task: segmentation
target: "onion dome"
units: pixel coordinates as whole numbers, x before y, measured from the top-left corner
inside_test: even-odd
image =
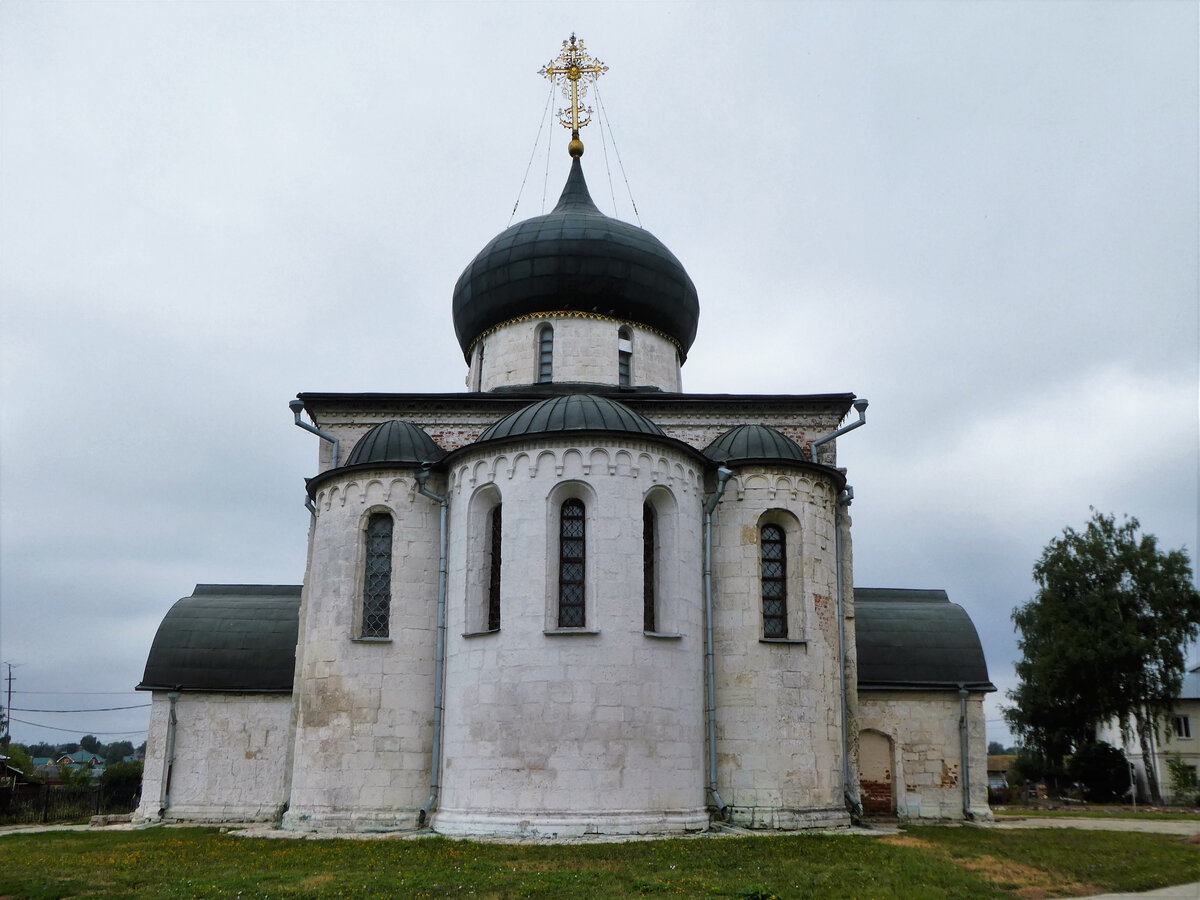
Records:
[[[719,463],[741,463],[812,462],[798,443],[771,427],[759,424],[743,424],[735,427],[723,433],[703,451],[708,458]]]
[[[648,419],[620,403],[601,396],[586,394],[574,394],[545,399],[518,410],[492,425],[480,435],[476,443],[559,432],[613,432],[662,438],[667,436],[660,428]]]
[[[473,342],[488,329],[521,316],[562,311],[576,311],[636,322],[666,334],[678,344],[684,358],[695,337],[700,309],[695,286],[677,258],[654,235],[636,226],[602,214],[588,193],[579,158],[575,158],[559,201],[552,212],[513,225],[489,242],[460,275],[453,294],[453,315],[456,334],[467,359]]]
[[[390,420],[374,427],[358,441],[344,464],[347,467],[366,464],[417,465],[427,462],[436,462],[446,454],[424,430],[409,422],[397,420]]]

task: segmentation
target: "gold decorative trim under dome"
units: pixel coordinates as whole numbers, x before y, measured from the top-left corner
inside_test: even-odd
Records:
[[[587,319],[637,327],[666,340],[674,346],[682,359],[686,358],[681,344],[678,340],[662,331],[634,320],[621,319],[592,312],[573,310],[561,310],[531,313],[508,319],[485,330],[475,337],[468,346],[467,353],[468,359],[472,356],[475,347],[480,341],[501,329],[508,326],[541,319],[558,318],[568,318]]]

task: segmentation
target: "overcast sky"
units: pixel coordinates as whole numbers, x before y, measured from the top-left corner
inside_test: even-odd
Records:
[[[867,424],[838,443],[854,489],[854,575],[858,586],[944,588],[976,621],[998,693],[987,702],[989,738],[1008,742],[999,711],[1017,653],[1010,612],[1034,594],[1030,569],[1047,541],[1097,510],[1134,515],[1168,547],[1195,552],[1198,536],[1198,19],[1196,3],[455,3],[4,3],[0,7],[0,504],[0,660],[13,666],[14,741],[144,740],[148,709],[52,714],[149,703],[133,691],[161,617],[198,582],[300,583],[307,549],[303,478],[315,474],[317,439],[295,428],[286,403],[299,391],[462,391],[466,369],[450,323],[451,290],[461,269],[508,221],[529,165],[517,219],[537,215],[558,196],[568,164],[562,127],[539,129],[550,87],[538,74],[573,29],[610,69],[598,86],[615,142],[585,128],[585,172],[601,209],[632,220],[627,180],[643,224],[676,253],[698,285],[700,332],[683,374],[685,391],[859,394],[871,400]]]

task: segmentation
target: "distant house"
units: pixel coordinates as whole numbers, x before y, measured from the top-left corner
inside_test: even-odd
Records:
[[[1015,754],[1006,754],[1002,755],[988,755],[987,760],[988,786],[990,790],[1004,790],[1011,786],[1007,777],[1017,758]]]
[[[1183,681],[1179,696],[1169,713],[1159,719],[1157,733],[1151,735],[1151,764],[1164,799],[1174,802],[1183,802],[1189,798],[1171,796],[1170,771],[1167,764],[1168,759],[1178,757],[1190,767],[1194,777],[1200,768],[1200,665],[1189,671]],[[1117,722],[1113,721],[1098,729],[1098,738],[1120,748],[1134,766],[1139,795],[1144,799],[1148,798],[1146,766],[1139,740],[1130,726],[1124,736]]]

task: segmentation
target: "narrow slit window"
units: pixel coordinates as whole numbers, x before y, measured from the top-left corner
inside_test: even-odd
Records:
[[[585,561],[585,509],[582,501],[572,498],[563,502],[560,511],[560,531],[559,552],[560,560],[558,626],[562,628],[584,627],[586,621],[584,581]]]
[[[786,638],[788,634],[787,622],[786,543],[783,529],[775,525],[763,525],[760,534],[761,564],[761,586],[763,610],[763,633],[766,638]]]
[[[655,632],[657,629],[655,588],[656,584],[656,517],[655,510],[649,503],[645,503],[643,509],[643,585],[644,607],[644,631]]]
[[[501,504],[493,508],[491,515],[491,522],[488,600],[488,629],[493,631],[500,629],[501,613],[500,599],[501,581],[501,549],[502,521]]]
[[[553,328],[549,325],[545,325],[539,330],[538,345],[538,383],[552,383],[553,367]]]
[[[628,327],[621,327],[618,332],[618,373],[620,386],[632,386],[632,348],[631,333]]]
[[[389,632],[393,523],[392,517],[387,514],[372,514],[369,519],[366,531],[365,561],[361,637],[388,637]]]

